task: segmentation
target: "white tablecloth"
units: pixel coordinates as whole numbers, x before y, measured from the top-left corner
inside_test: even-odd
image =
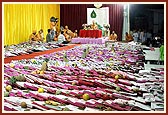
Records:
[[[144,66],[146,71],[147,70],[151,70],[151,68],[164,68],[164,65],[160,65],[150,64],[146,64]]]
[[[160,53],[159,48],[155,48],[154,47],[155,51],[147,50],[142,50],[146,53],[145,56],[145,60],[160,60]]]

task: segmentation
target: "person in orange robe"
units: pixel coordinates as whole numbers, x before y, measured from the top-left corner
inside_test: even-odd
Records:
[[[77,32],[79,31],[75,30],[74,34],[74,38],[77,37],[78,37],[78,33]]]
[[[98,27],[95,21],[93,19],[91,26],[92,31],[93,30],[97,30],[98,28]]]
[[[58,41],[58,36],[59,34],[55,31],[54,41]]]
[[[128,34],[128,32],[125,33],[125,38],[127,42],[130,42],[134,40],[132,36],[133,35]]]
[[[67,33],[67,34],[71,32],[70,31],[67,25],[66,25],[64,29],[64,34]]]
[[[37,41],[37,36],[36,32],[38,31],[34,30],[33,30],[32,34],[29,36],[29,40],[31,44],[33,41]]]
[[[44,38],[43,31],[41,28],[37,35],[37,41],[39,41],[43,42]]]
[[[109,40],[117,41],[117,37],[118,37],[116,33],[114,32],[116,31],[112,31],[112,33],[109,38]]]
[[[74,39],[74,35],[76,35],[69,29],[67,25],[66,24],[64,31],[64,35],[66,39],[66,40],[70,42],[73,37]]]

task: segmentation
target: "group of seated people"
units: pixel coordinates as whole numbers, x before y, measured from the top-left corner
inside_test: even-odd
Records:
[[[83,27],[84,30],[97,30],[98,29],[98,25],[97,24],[93,19],[92,24],[88,25],[84,24]]]
[[[76,37],[78,36],[77,31],[76,29],[75,32],[73,32],[69,29],[67,25],[66,24],[65,28],[58,30],[56,30],[52,28],[48,29],[47,32],[48,32],[46,36],[46,42],[50,42],[55,41],[60,43],[64,43],[65,44],[71,42],[72,38]],[[33,30],[32,34],[29,36],[29,40],[31,43],[34,42],[44,42],[44,36],[43,31],[41,28],[40,30],[37,34],[36,30]]]
[[[112,30],[112,34],[110,34],[109,39],[109,40],[116,41],[117,41],[118,36],[117,35],[114,30],[113,32]],[[130,42],[134,40],[131,34],[127,34],[129,33],[127,31],[125,34],[125,40],[128,42]]]
[[[53,16],[50,19],[50,28],[46,31],[48,32],[46,36],[46,42],[49,42],[56,41],[60,43],[67,43],[71,42],[71,39],[75,37],[77,37],[77,30],[74,31],[76,32],[73,32],[69,29],[67,25],[66,24],[65,28],[58,29],[57,26],[58,28],[58,18],[57,18]],[[29,41],[32,42],[43,42],[44,40],[44,36],[43,31],[41,28],[40,30],[36,35],[36,31],[35,29],[29,37]]]
[[[84,25],[84,28],[82,29],[86,30],[90,29],[93,30],[97,30],[98,28],[98,27],[97,23],[93,20],[91,25]],[[113,32],[112,30],[112,34],[111,35],[110,33],[109,40],[116,41],[117,41],[118,36],[117,35],[114,30]],[[134,40],[131,34],[130,33],[129,35],[127,31],[125,34],[125,39],[128,43],[129,42]]]
[[[74,38],[78,36],[77,31],[76,29],[73,33],[66,24],[65,28],[61,27],[62,28],[58,29],[57,26],[58,19],[54,17],[51,17],[50,20],[50,29],[47,30],[48,34],[47,32],[46,38],[46,42],[49,42],[56,41],[60,43],[67,43],[71,42],[72,38]],[[43,29],[40,29],[38,32],[38,34],[36,30],[33,30],[32,34],[29,37],[30,42],[44,42],[44,38]],[[88,29],[85,24],[84,29],[87,29],[95,30],[99,29],[98,26],[98,24],[93,20],[91,26],[90,24]],[[111,35],[110,33],[109,40],[116,41],[117,41],[118,37],[116,33],[115,34],[115,30],[114,32],[113,30]],[[130,33],[129,35],[127,31],[125,34],[125,39],[128,43],[129,42],[134,40],[132,36],[131,35]]]
[[[33,30],[32,34],[29,36],[29,41],[31,42],[35,41],[42,42],[44,41],[44,38],[43,29],[40,29],[38,32],[38,34],[36,30]]]
[[[72,38],[74,38],[78,36],[77,34],[77,30],[74,31],[76,32],[73,32],[69,29],[67,25],[66,25],[64,29],[61,31],[63,31],[63,35],[64,35],[66,40],[69,42],[70,42]]]

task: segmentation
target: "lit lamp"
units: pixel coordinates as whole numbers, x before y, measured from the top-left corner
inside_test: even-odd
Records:
[[[99,3],[93,5],[97,8],[99,8],[103,5]]]

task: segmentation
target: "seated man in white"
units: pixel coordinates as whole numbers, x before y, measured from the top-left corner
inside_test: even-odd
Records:
[[[58,43],[66,44],[69,43],[65,38],[64,34],[63,36],[64,32],[65,31],[61,31],[58,37]]]

